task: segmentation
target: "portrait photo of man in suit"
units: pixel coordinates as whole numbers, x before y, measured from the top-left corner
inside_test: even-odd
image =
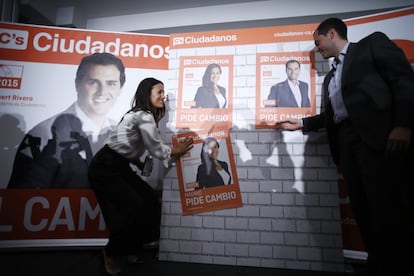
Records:
[[[35,125],[23,138],[17,150],[10,179],[7,188],[43,188],[47,189],[56,188],[89,188],[87,172],[89,162],[94,154],[103,146],[105,141],[118,122],[107,117],[109,112],[115,104],[125,82],[125,67],[120,59],[109,53],[95,53],[83,58],[77,69],[75,80],[77,99],[65,110]]]
[[[311,106],[309,95],[309,86],[306,82],[299,80],[299,77],[301,69],[301,63],[297,60],[290,60],[286,62],[285,66],[287,78],[285,81],[277,83],[270,88],[269,94],[267,98],[268,102],[272,103],[274,104],[266,104],[265,107],[289,107],[302,108]]]

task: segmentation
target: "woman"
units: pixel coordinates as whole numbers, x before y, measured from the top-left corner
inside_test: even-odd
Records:
[[[222,71],[220,65],[213,63],[208,65],[202,79],[202,86],[198,88],[194,100],[195,104],[194,108],[225,108],[227,104],[226,93],[226,89],[218,84]]]
[[[199,189],[225,185],[231,184],[231,176],[226,162],[218,160],[217,159],[219,151],[219,145],[216,139],[209,137],[204,140],[200,156],[201,156],[201,165],[198,167],[196,180],[199,184]]]
[[[104,147],[94,156],[89,167],[89,179],[100,206],[109,231],[109,240],[104,249],[104,261],[106,273],[117,273],[121,271],[120,261],[126,255],[129,262],[137,262],[142,251],[144,242],[148,242],[158,239],[159,235],[160,209],[159,201],[156,192],[130,168],[130,163],[134,163],[142,170],[144,164],[139,160],[146,151],[152,156],[161,160],[166,168],[173,157],[178,157],[192,148],[192,140],[188,139],[171,148],[162,142],[157,125],[165,113],[165,102],[164,86],[162,82],[153,78],[145,78],[138,86],[132,103],[132,107],[123,117]]]

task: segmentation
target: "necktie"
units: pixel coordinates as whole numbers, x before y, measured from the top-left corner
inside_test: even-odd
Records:
[[[337,67],[341,62],[340,58],[339,57],[334,59],[334,63],[331,64],[332,69],[335,75],[335,72],[337,68]],[[345,56],[345,54],[344,53],[340,53],[340,56]]]

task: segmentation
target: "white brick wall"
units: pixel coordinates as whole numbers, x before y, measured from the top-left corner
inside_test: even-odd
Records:
[[[187,216],[182,216],[178,187],[177,174],[174,168],[166,174],[163,189],[162,227],[160,245],[160,259],[172,261],[264,267],[326,271],[344,271],[336,171],[330,156],[325,136],[323,132],[304,135],[300,132],[279,132],[272,130],[255,130],[254,125],[255,115],[256,53],[278,51],[309,51],[313,46],[313,42],[284,43],[176,50],[172,50],[170,56],[171,78],[166,86],[169,96],[170,112],[168,126],[173,126],[175,118],[174,111],[178,82],[178,60],[181,55],[234,55],[233,104],[233,128],[230,132],[239,182],[243,200],[243,207]],[[316,68],[320,77],[316,77],[318,112],[320,103],[320,86],[324,75],[329,69],[328,63],[318,56]],[[172,134],[179,131],[170,127],[165,139],[169,142]]]

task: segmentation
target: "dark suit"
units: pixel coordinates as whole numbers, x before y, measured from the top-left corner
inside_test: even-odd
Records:
[[[221,108],[226,107],[227,103],[226,94],[226,90],[224,87],[218,86],[219,90],[221,94],[224,98],[225,99],[225,103],[223,106],[219,106],[219,103],[216,96],[215,96],[213,87],[203,87],[203,86],[198,88],[194,99],[195,103],[195,108]]]
[[[112,128],[102,132],[96,145],[92,145],[88,138],[87,134],[82,131],[82,123],[76,114],[74,106],[73,105],[65,111],[42,122],[37,125],[26,134],[18,148],[13,165],[13,170],[7,188],[89,188],[88,174],[88,165],[94,153],[94,149],[102,147],[104,141],[112,131]]]
[[[301,101],[301,105],[299,106],[298,105],[294,95],[289,85],[288,80],[284,80],[286,81],[278,83],[271,87],[270,92],[267,99],[270,100],[275,100],[275,105],[266,105],[266,107],[310,107],[311,106],[310,101],[308,94],[308,84],[302,81],[298,81],[302,100]]]
[[[341,92],[349,118],[341,123],[335,124],[333,120],[333,109],[328,96],[328,85],[334,73],[333,69],[328,73],[323,83],[323,110],[319,115],[304,119],[304,132],[326,127],[329,143],[334,161],[341,167],[348,190],[353,211],[369,254],[369,261],[378,271],[389,272],[396,268],[397,264],[412,261],[412,234],[409,229],[413,219],[411,195],[414,183],[412,173],[414,167],[413,154],[413,146],[411,140],[411,154],[404,155],[400,154],[387,155],[385,151],[388,136],[393,127],[404,127],[414,129],[414,73],[403,52],[382,33],[376,32],[357,43],[350,44],[344,60],[341,80]],[[403,248],[409,249],[409,253],[399,254],[405,251]]]
[[[198,167],[197,173],[196,180],[199,184],[199,189],[205,188],[227,185],[231,183],[231,175],[229,171],[228,164],[225,162],[217,160],[220,165],[225,172],[229,175],[229,179],[227,183],[226,182],[225,184],[223,179],[215,168],[213,164],[210,172],[208,175],[207,169],[207,165],[203,164]]]

